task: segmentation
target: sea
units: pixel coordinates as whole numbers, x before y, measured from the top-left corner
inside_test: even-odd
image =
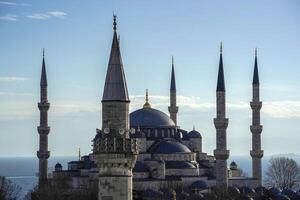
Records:
[[[4,176],[8,179],[13,183],[18,185],[22,189],[18,200],[23,200],[26,194],[36,186],[38,180],[37,176],[38,168],[38,159],[35,157],[0,157],[0,176]],[[235,161],[238,165],[239,169],[240,167],[246,175],[250,176],[252,172],[251,165],[251,156],[231,156],[228,162],[228,166],[231,161]],[[48,166],[49,166],[48,171],[50,173],[54,171],[54,167],[57,162],[61,163],[66,170],[68,161],[76,160],[78,157],[66,156],[61,157],[52,157],[49,159]],[[267,170],[269,164],[269,160],[271,156],[264,156],[262,164],[263,172]],[[300,156],[292,154],[288,154],[286,155],[279,155],[282,156],[290,157],[296,160],[299,165],[300,163]]]

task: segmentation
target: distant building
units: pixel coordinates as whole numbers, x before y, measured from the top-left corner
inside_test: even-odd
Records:
[[[243,186],[256,187],[261,185],[261,162],[262,152],[260,142],[260,135],[262,128],[259,120],[261,103],[259,99],[259,88],[257,62],[257,58],[255,54],[255,65],[253,87],[253,100],[251,104],[254,114],[251,129],[253,137],[253,148],[251,152],[253,159],[253,177],[244,177],[236,163],[232,162],[228,169],[227,162],[229,155],[227,148],[226,130],[228,123],[226,116],[225,85],[222,51],[222,45],[220,49],[220,60],[216,93],[217,97],[216,117],[214,121],[216,129],[216,149],[213,156],[202,151],[202,134],[194,129],[190,131],[181,129],[177,122],[177,114],[179,109],[176,103],[176,87],[174,61],[172,57],[172,69],[171,76],[169,116],[161,111],[152,107],[147,92],[144,105],[139,109],[129,114],[129,107],[130,103],[120,50],[116,32],[116,19],[114,15],[114,32],[111,52],[107,71],[102,103],[102,129],[97,129],[97,133],[93,141],[93,152],[88,155],[83,156],[77,161],[68,162],[68,169],[64,169],[58,162],[53,173],[53,179],[57,180],[62,177],[67,178],[74,188],[92,184],[99,184],[99,199],[104,200],[123,200],[132,199],[132,190],[138,191],[155,190],[174,182],[189,186],[196,191],[204,190],[211,186]]]

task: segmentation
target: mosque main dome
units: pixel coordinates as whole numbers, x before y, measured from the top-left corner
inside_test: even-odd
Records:
[[[154,127],[166,127],[175,126],[175,124],[171,118],[166,114],[156,109],[146,107],[143,108],[135,111],[130,114],[130,126],[133,127],[139,127],[143,128]]]

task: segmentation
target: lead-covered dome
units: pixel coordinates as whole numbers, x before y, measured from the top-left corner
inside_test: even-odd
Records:
[[[199,134],[201,133],[195,130],[193,130],[189,132],[188,135],[189,138],[202,138],[201,134]]]
[[[151,153],[156,154],[166,154],[183,153],[191,153],[191,151],[188,147],[181,143],[177,141],[165,140],[163,140],[153,147],[153,149],[151,149]]]
[[[139,127],[143,128],[150,127],[166,127],[175,126],[175,124],[171,118],[166,114],[156,109],[150,108],[142,108],[131,113],[130,116],[130,126],[133,127]]]

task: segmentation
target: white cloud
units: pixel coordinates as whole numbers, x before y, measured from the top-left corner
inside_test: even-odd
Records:
[[[27,17],[31,19],[44,20],[48,19],[51,17],[49,15],[41,13],[35,13],[37,14],[33,14],[28,16]]]
[[[179,107],[183,107],[198,110],[205,110],[215,109],[216,105],[215,106],[215,102],[202,102],[200,97],[192,96],[177,96],[177,104]],[[149,96],[149,100],[150,104],[154,107],[165,107],[169,106],[170,103],[169,96],[166,96],[153,95]],[[131,100],[131,106],[134,108],[141,108],[142,106],[145,102],[145,96],[143,95],[132,95],[134,96],[130,96]],[[227,103],[227,107],[233,110],[244,109],[248,109],[250,108],[249,103],[243,102],[239,102],[237,103]]]
[[[0,16],[0,20],[15,21],[17,21],[17,15],[11,14],[7,14],[3,16]]]
[[[1,81],[5,82],[9,82],[20,81],[25,81],[29,79],[25,77],[17,77],[11,76],[13,77],[0,77],[0,83]]]
[[[73,113],[79,113],[86,112],[93,113],[100,112],[100,106],[98,105],[94,105],[89,103],[77,102],[60,102],[56,103],[52,103],[51,110],[52,108],[51,112],[52,112],[56,115],[63,115]]]
[[[263,112],[267,115],[274,118],[296,118],[300,117],[300,101],[274,101],[272,102],[267,102],[263,103],[263,107],[262,112]]]
[[[47,14],[58,18],[62,18],[62,19],[66,17],[67,13],[60,11],[51,11],[46,13],[49,13]]]
[[[13,6],[32,6],[30,4],[24,3],[20,3],[10,2],[4,1],[0,1],[0,4],[4,5]]]
[[[54,116],[60,116],[84,113],[101,113],[101,105],[97,102],[65,101],[61,101],[59,102],[52,100],[51,105],[50,113]],[[261,112],[267,116],[273,118],[300,118],[300,101],[271,101],[267,102],[263,102],[263,106]],[[184,116],[184,111],[191,112],[196,115],[201,113],[202,111],[211,112],[215,112],[216,107],[215,102],[202,102],[200,97],[192,96],[177,96],[177,102],[181,112],[178,114]],[[239,113],[241,116],[246,114],[250,116],[251,110],[249,102],[228,102],[226,105],[229,112],[235,111]],[[152,107],[167,112],[167,108],[169,105],[169,96],[151,95],[149,98],[149,102]],[[130,109],[131,112],[137,109],[142,108],[145,101],[144,95],[134,95],[130,96],[131,100]],[[0,97],[1,95],[12,96],[38,96],[28,93],[0,92]],[[23,116],[24,111],[28,115],[31,111],[33,116],[36,114],[31,107],[31,110],[24,109],[20,110],[19,116]],[[9,107],[5,107],[6,112],[10,114],[10,109],[15,109],[8,106]],[[14,111],[16,117],[18,114],[18,110]],[[31,104],[36,105],[35,102],[28,102]]]
[[[37,96],[35,94],[29,93],[23,93],[9,92],[1,92],[0,90],[0,96]]]
[[[37,13],[30,15],[26,16],[31,19],[41,20],[45,20],[49,19],[53,17],[63,19],[66,17],[67,13],[60,11],[48,11],[50,12],[42,13]]]

